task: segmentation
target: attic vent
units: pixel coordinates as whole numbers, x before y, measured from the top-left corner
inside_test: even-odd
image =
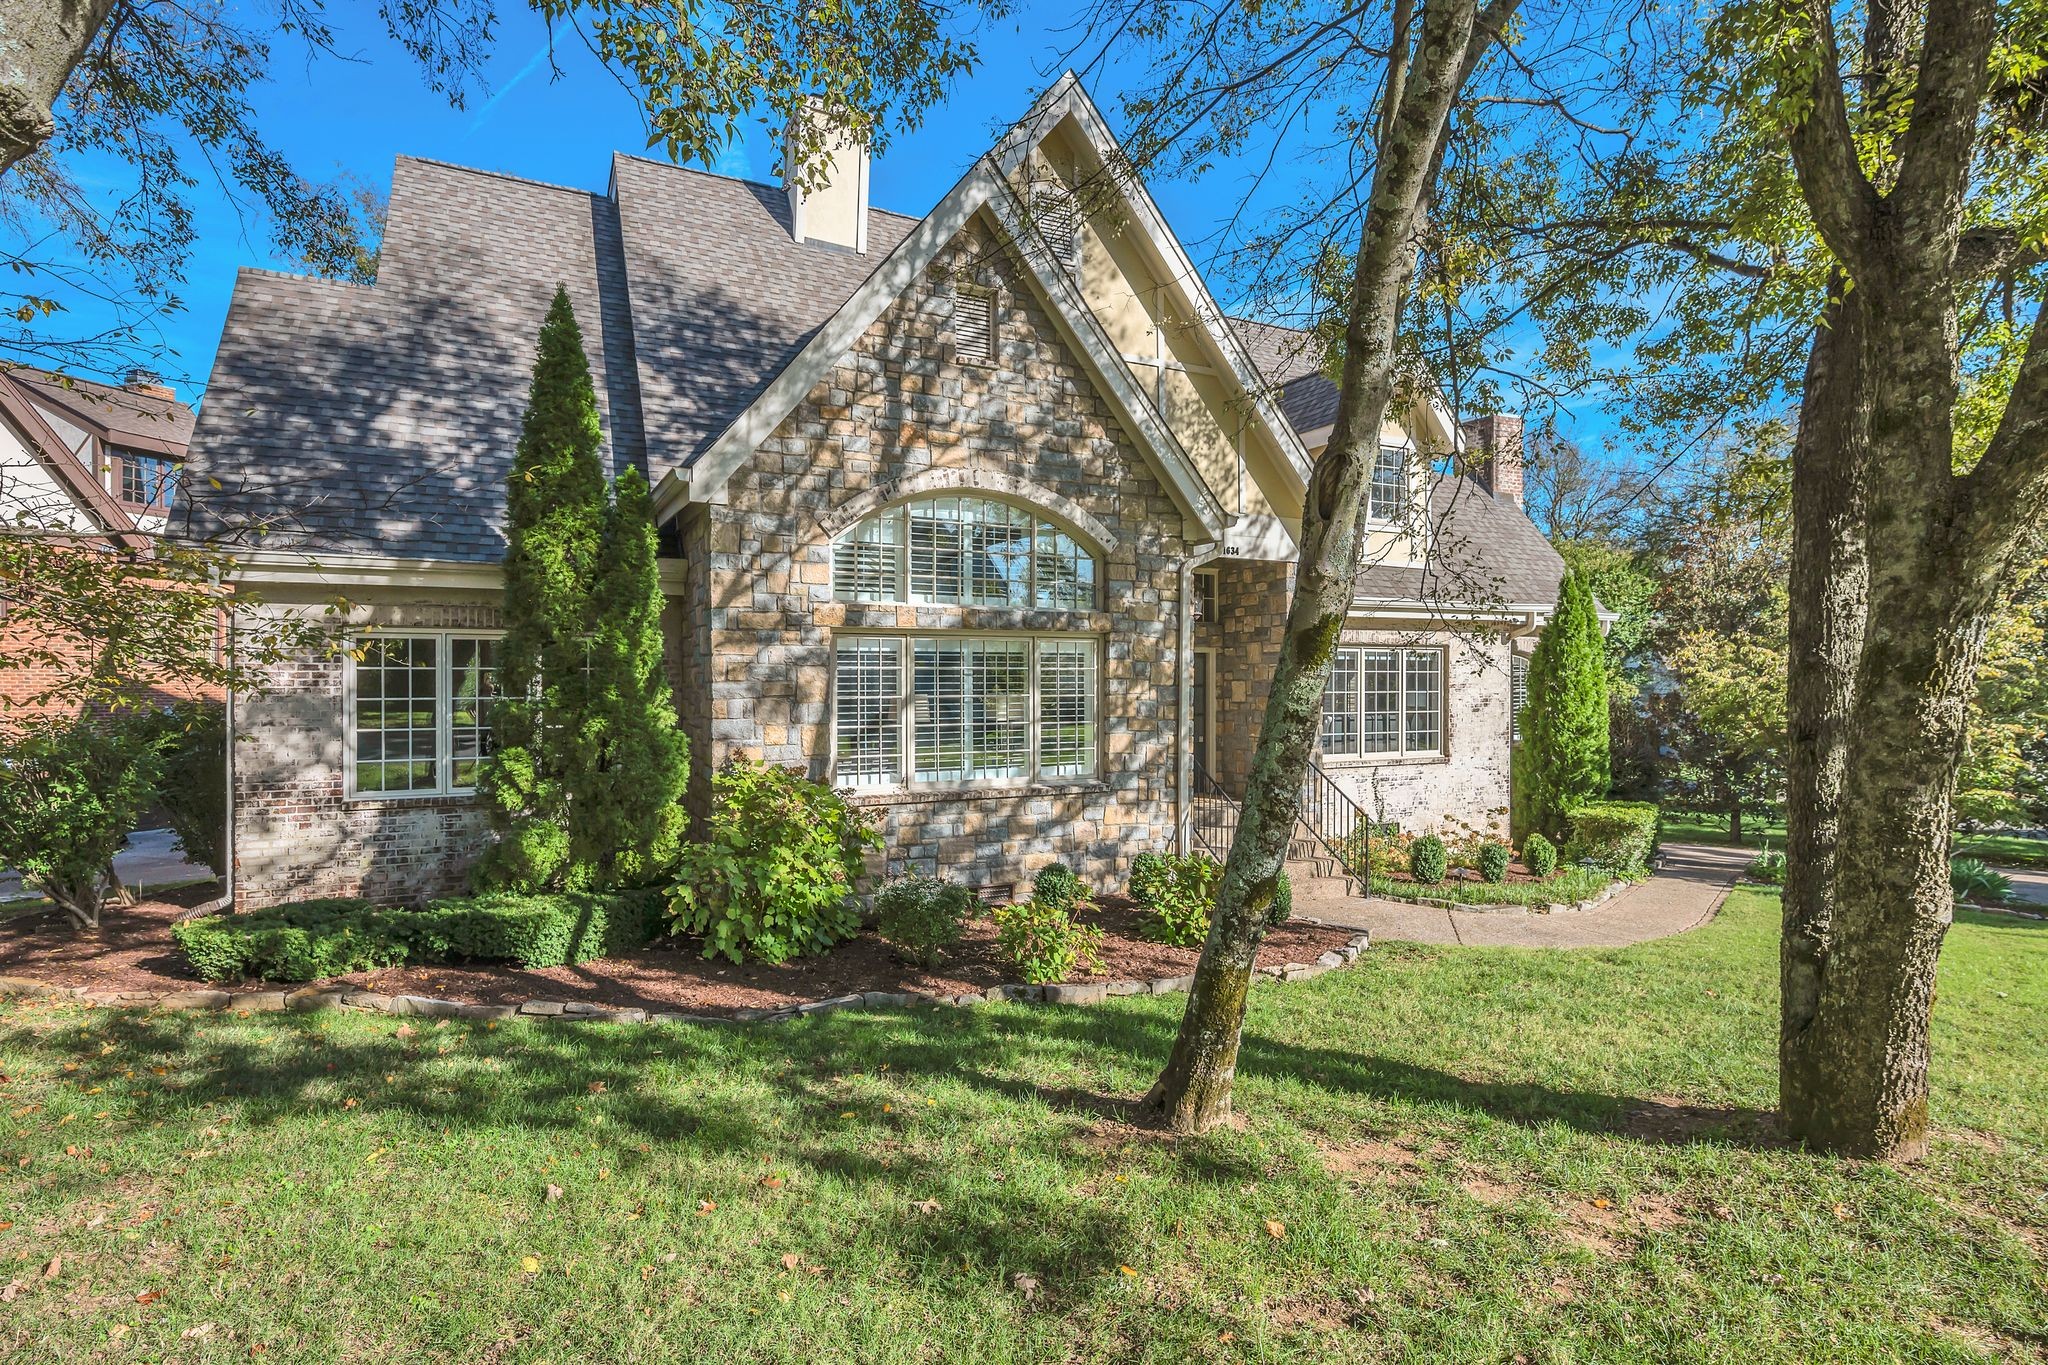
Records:
[[[1040,182],[1032,187],[1032,217],[1037,230],[1058,261],[1069,270],[1078,267],[1080,254],[1079,211],[1074,195],[1062,186]]]
[[[994,291],[985,287],[962,284],[955,288],[953,326],[955,359],[961,361],[990,365],[996,358]]]

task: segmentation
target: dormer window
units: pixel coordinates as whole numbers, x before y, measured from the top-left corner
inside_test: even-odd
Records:
[[[1373,468],[1368,494],[1367,517],[1372,521],[1395,522],[1405,519],[1410,503],[1409,452],[1401,447],[1381,446]]]
[[[962,362],[985,365],[993,364],[997,357],[995,292],[991,289],[973,284],[960,284],[954,290],[953,341],[955,359]]]
[[[1038,232],[1056,259],[1069,270],[1078,268],[1080,255],[1080,213],[1074,194],[1062,185],[1041,182],[1033,186],[1031,203],[1033,220]]]
[[[176,492],[176,465],[170,458],[122,451],[114,457],[119,499],[132,511],[166,512],[173,506]]]

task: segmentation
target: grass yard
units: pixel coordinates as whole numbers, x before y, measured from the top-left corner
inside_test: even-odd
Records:
[[[2048,1349],[2048,925],[1961,914],[1946,950],[1937,1030],[1939,1143],[1927,1164],[1901,1173],[1771,1147],[1776,901],[1744,889],[1714,924],[1684,937],[1608,953],[1375,947],[1354,970],[1256,993],[1240,1073],[1241,1127],[1180,1144],[1122,1125],[1112,1100],[1141,1092],[1167,1050],[1182,999],[1146,996],[1081,1010],[1010,1006],[919,1014],[834,1015],[769,1030],[433,1022],[366,1015],[138,1016],[23,1001],[0,1007],[0,1156],[10,1177],[0,1194],[0,1357],[15,1359],[462,1361],[1276,1360],[1618,1362],[2042,1360]]]
[[[1958,832],[1953,837],[1952,854],[1979,858],[1995,866],[2048,869],[2048,840],[1997,834],[1969,834]],[[1687,842],[1729,845],[1727,817],[1708,813],[1671,811],[1663,816],[1660,838],[1667,842]],[[1788,838],[1782,821],[1760,821],[1753,818],[1745,820],[1743,846],[1759,847],[1767,840],[1772,849],[1784,850]]]

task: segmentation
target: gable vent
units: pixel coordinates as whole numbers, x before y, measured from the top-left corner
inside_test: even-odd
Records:
[[[1069,270],[1079,265],[1080,245],[1080,214],[1074,195],[1062,186],[1040,182],[1032,187],[1032,219],[1039,233],[1056,258]]]
[[[996,359],[994,291],[977,286],[961,285],[955,289],[953,325],[955,358],[959,360],[987,364]]]

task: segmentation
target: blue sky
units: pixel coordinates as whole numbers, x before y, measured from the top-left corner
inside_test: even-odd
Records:
[[[635,101],[569,34],[550,54],[546,31],[523,5],[506,5],[495,52],[485,74],[489,90],[458,111],[427,88],[409,59],[387,38],[369,7],[335,6],[339,50],[358,59],[308,58],[288,39],[276,45],[271,80],[254,92],[265,132],[312,179],[345,174],[388,188],[394,157],[404,154],[445,160],[596,191],[602,191],[611,150],[644,151],[646,138]],[[917,131],[896,138],[874,166],[873,203],[912,214],[925,212],[1057,72],[1069,7],[1046,0],[981,33],[982,64]],[[183,295],[185,310],[160,324],[168,355],[161,367],[186,395],[197,394],[207,375],[239,266],[290,268],[270,255],[262,218],[242,211],[209,184],[194,190],[198,234]],[[1247,192],[1249,173],[1223,166],[1194,183],[1165,181],[1151,186],[1164,212],[1198,263],[1209,254],[1205,242]],[[769,179],[775,156],[769,130],[753,125],[712,164],[721,173]],[[1115,74],[1090,78],[1091,93],[1114,119],[1117,89]],[[1265,195],[1289,198],[1299,183],[1283,166],[1262,188]],[[1606,425],[1590,406],[1569,423],[1583,440]],[[119,167],[101,167],[107,186],[119,184]],[[1226,308],[1232,304],[1228,289],[1211,276]],[[75,330],[90,314],[69,319]]]

